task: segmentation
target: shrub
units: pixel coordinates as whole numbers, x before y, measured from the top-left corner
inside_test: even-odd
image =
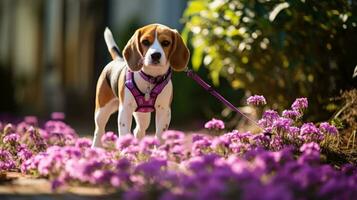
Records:
[[[209,69],[212,80],[217,86],[220,76],[227,79],[233,88],[243,88],[252,93],[262,94],[269,99],[276,99],[270,105],[274,108],[282,109],[296,97],[305,96],[309,98],[311,104],[310,111],[313,115],[309,115],[310,119],[325,118],[332,113],[326,112],[321,112],[319,104],[327,104],[330,97],[337,96],[340,89],[351,87],[353,69],[356,64],[355,52],[357,52],[357,5],[354,1],[342,0],[321,1],[299,0],[264,1],[236,0],[190,0],[184,14],[183,20],[186,24],[183,34],[193,48],[192,62],[193,68],[197,69],[202,65]]]

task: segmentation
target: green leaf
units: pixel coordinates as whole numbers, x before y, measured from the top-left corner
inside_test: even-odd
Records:
[[[201,11],[206,9],[206,5],[204,4],[207,4],[203,1],[197,0],[193,1],[190,1],[188,6],[184,13],[184,16],[189,16],[194,14],[198,14]]]
[[[204,47],[202,44],[201,46],[197,46],[194,51],[192,57],[192,65],[193,69],[197,71],[200,67],[202,63],[203,57],[203,53]]]
[[[186,44],[188,43],[188,39],[189,31],[187,27],[188,26],[185,26],[182,31],[181,34],[181,36],[183,40]]]

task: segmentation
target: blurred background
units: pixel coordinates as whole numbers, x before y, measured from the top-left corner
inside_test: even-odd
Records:
[[[161,23],[179,30],[192,52],[190,67],[194,68],[199,74],[235,105],[254,117],[260,114],[245,106],[245,98],[252,94],[261,94],[267,98],[268,107],[281,111],[290,106],[294,99],[303,96],[308,97],[310,105],[307,116],[311,120],[317,121],[328,120],[347,103],[340,96],[345,91],[351,91],[356,88],[356,78],[352,77],[357,61],[357,3],[353,0],[312,1],[306,0],[283,0],[277,1],[253,0],[151,0],[145,1],[131,0],[0,0],[0,112],[2,117],[8,118],[27,115],[35,115],[45,119],[54,111],[66,112],[67,122],[85,134],[91,134],[94,127],[93,118],[95,87],[96,81],[102,69],[111,59],[104,42],[103,33],[106,26],[110,27],[121,50],[136,29],[150,23]],[[246,124],[239,116],[231,112],[182,73],[174,73],[174,99],[172,109],[172,128],[187,130],[199,130],[207,119],[214,117],[224,118],[230,128]],[[116,118],[113,114],[109,127],[116,131]]]

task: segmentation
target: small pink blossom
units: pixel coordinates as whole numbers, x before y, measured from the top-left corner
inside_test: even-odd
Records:
[[[53,112],[52,114],[51,112],[51,117],[53,120],[57,120],[61,121],[65,119],[65,114],[62,112]]]
[[[213,118],[213,119],[205,123],[204,127],[208,129],[212,129],[221,130],[225,128],[224,122],[221,120]]]
[[[13,133],[8,135],[7,135],[3,138],[3,142],[6,143],[15,143],[19,141],[20,137],[17,133]]]
[[[305,110],[308,106],[308,102],[307,98],[297,98],[293,103],[291,107],[293,110],[302,111],[300,110]]]
[[[326,122],[324,122],[320,124],[319,128],[322,132],[332,135],[337,135],[338,133],[338,131],[336,127]]]
[[[250,96],[247,100],[247,104],[250,105],[256,105],[254,106],[265,105],[266,103],[266,98],[265,100],[264,96],[260,95],[253,95],[255,96]]]

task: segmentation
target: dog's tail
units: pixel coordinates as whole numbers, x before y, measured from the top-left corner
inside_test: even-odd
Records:
[[[110,53],[113,60],[119,58],[121,58],[121,53],[118,47],[117,46],[116,42],[114,40],[112,33],[108,27],[107,26],[104,32],[104,37],[108,50]]]

